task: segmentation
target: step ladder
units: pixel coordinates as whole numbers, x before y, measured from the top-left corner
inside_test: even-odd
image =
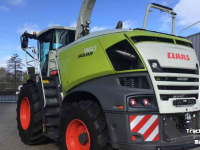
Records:
[[[61,87],[58,87],[59,83],[59,80],[57,76],[56,77],[54,76],[49,77],[45,76],[47,77],[43,77],[44,92],[45,94],[46,102],[46,106],[44,110],[45,115],[44,116],[43,121],[44,119],[45,135],[49,138],[57,141],[58,140],[59,124],[60,111],[61,99],[61,94],[60,96],[61,91]]]

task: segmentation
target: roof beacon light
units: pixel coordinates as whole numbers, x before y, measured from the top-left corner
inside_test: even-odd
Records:
[[[37,35],[37,32],[35,31],[34,30],[33,35]]]

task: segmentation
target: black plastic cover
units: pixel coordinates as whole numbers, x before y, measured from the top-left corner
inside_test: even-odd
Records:
[[[161,5],[156,3],[152,3],[152,5],[153,5],[164,8],[164,9],[173,10],[172,8]]]

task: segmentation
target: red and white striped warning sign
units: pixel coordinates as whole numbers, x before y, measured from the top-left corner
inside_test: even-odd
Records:
[[[145,141],[158,141],[159,139],[159,128],[158,115],[131,115],[130,118],[130,123],[131,131],[134,132],[139,133],[143,135]]]

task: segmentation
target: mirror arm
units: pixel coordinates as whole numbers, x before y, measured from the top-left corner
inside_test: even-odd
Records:
[[[32,58],[34,59],[34,57],[27,51],[25,50],[28,48],[24,48],[21,46],[24,51]],[[24,34],[23,33],[20,37],[21,45],[23,42],[23,38]]]
[[[23,48],[22,48],[33,60],[35,58],[27,51]]]
[[[21,37],[25,37],[31,39],[37,39],[37,36],[33,34],[29,34],[26,30],[21,36]]]

